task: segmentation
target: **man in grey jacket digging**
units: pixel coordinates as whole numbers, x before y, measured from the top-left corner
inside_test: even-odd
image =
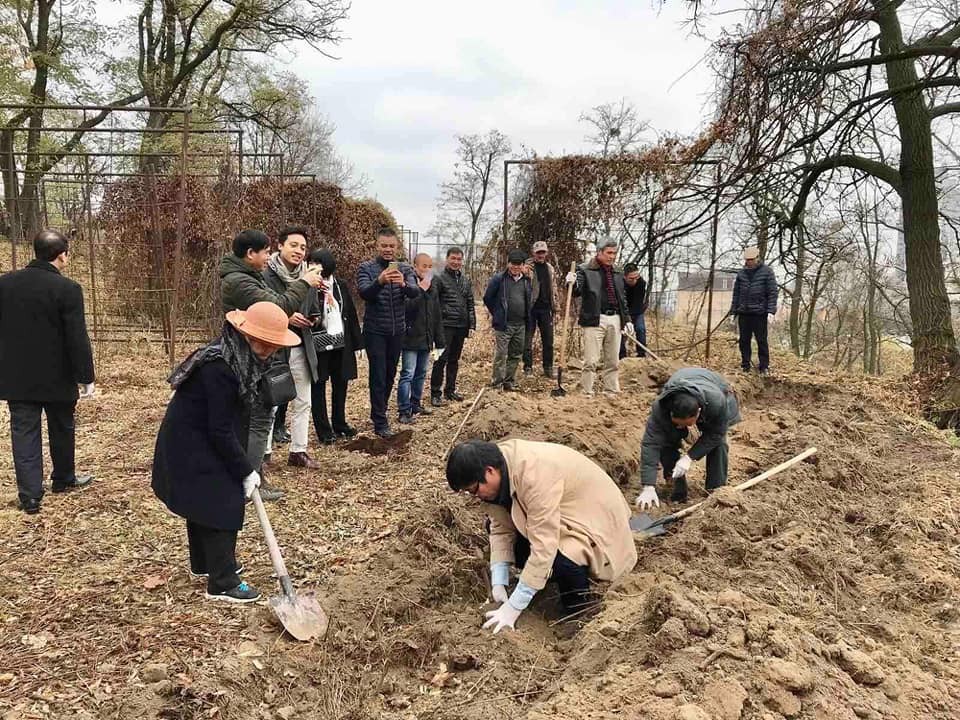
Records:
[[[662,465],[665,478],[673,478],[672,502],[685,502],[687,498],[686,474],[694,461],[706,458],[706,489],[710,491],[726,484],[728,467],[727,430],[741,420],[738,402],[732,388],[722,376],[708,369],[693,367],[680,370],[672,375],[653,404],[642,441],[640,467],[642,490],[636,504],[642,509],[660,505],[656,489],[658,466]],[[681,456],[681,445],[694,425],[701,435],[685,454]]]

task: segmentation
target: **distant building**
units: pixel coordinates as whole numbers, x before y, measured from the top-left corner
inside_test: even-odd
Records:
[[[675,319],[680,322],[693,323],[699,314],[702,322],[706,322],[708,298],[707,292],[709,273],[705,272],[680,273],[676,295]],[[736,274],[718,271],[714,273],[713,290],[713,318],[716,323],[731,307]]]

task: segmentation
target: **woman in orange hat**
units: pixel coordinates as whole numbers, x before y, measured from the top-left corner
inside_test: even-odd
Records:
[[[281,307],[269,302],[256,302],[245,311],[235,310],[227,314],[222,336],[191,354],[168,378],[175,392],[169,404],[157,438],[152,473],[152,487],[157,497],[174,513],[186,519],[191,575],[207,579],[206,598],[243,603],[257,601],[261,593],[238,578],[242,570],[235,558],[237,533],[243,525],[245,501],[261,483],[259,475],[246,459],[245,445],[252,402],[257,402],[260,382],[268,367],[268,358],[279,349],[298,345],[300,338],[288,330],[288,319]]]

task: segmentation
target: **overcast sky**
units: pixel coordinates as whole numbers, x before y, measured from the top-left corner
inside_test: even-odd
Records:
[[[403,226],[425,233],[434,223],[438,184],[452,173],[456,135],[499,129],[510,138],[515,149],[526,146],[543,155],[584,150],[588,129],[577,117],[594,105],[627,98],[658,131],[691,133],[703,124],[704,107],[714,81],[705,67],[694,68],[707,50],[706,42],[690,36],[677,1],[658,11],[653,0],[489,0],[480,4],[452,0],[355,0],[344,29],[347,39],[332,52],[340,58],[332,61],[311,50],[300,54],[289,68],[308,81],[320,107],[338,125],[335,140],[340,152],[370,179],[369,192],[390,208]]]

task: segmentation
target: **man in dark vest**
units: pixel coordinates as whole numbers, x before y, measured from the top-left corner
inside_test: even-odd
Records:
[[[92,397],[94,393],[94,367],[91,347],[86,327],[82,288],[61,274],[68,261],[68,241],[64,235],[54,230],[42,230],[33,240],[35,259],[27,267],[0,277],[0,398],[9,402],[12,445],[20,508],[28,514],[38,514],[44,492],[41,415],[46,413],[52,464],[51,485],[55,494],[86,486],[92,481],[91,475],[75,475],[75,409],[78,398]]]
[[[741,355],[741,368],[745,371],[751,370],[752,338],[756,338],[758,354],[758,369],[760,373],[766,373],[769,367],[768,326],[768,315],[772,317],[776,314],[779,289],[773,270],[761,260],[758,248],[750,247],[744,251],[745,267],[738,272],[734,287],[731,314],[738,316],[739,344]]]
[[[444,270],[435,278],[442,315],[445,351],[434,364],[431,375],[431,404],[437,407],[442,406],[446,400],[463,401],[465,397],[456,390],[459,367],[459,362],[465,341],[476,327],[475,303],[472,283],[463,273],[464,255],[460,247],[451,247],[447,250]]]

